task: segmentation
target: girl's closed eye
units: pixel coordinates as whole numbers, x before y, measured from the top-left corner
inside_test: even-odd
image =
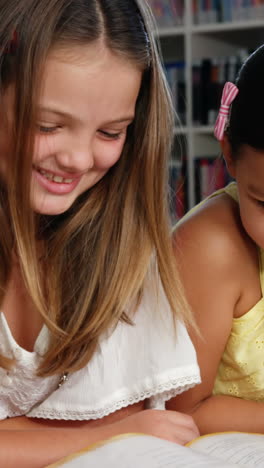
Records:
[[[256,200],[257,203],[259,207],[264,208],[264,200]]]
[[[99,130],[99,132],[102,136],[106,138],[106,139],[115,140],[119,139],[121,136],[125,134],[125,130],[117,132],[110,132],[102,130]]]
[[[45,134],[49,134],[53,133],[60,128],[61,128],[61,127],[57,125],[49,126],[42,125],[38,125],[37,127],[39,132]]]

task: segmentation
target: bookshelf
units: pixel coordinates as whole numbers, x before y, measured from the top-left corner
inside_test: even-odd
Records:
[[[166,67],[171,67],[170,86],[174,86],[173,64],[181,64],[184,68],[184,88],[185,114],[182,118],[182,108],[180,114],[181,123],[176,122],[174,133],[178,142],[175,146],[176,150],[173,154],[171,168],[178,167],[178,173],[182,163],[185,173],[187,209],[191,208],[197,201],[197,164],[201,161],[205,165],[205,159],[220,157],[219,146],[213,135],[214,122],[219,104],[210,112],[208,120],[195,116],[195,104],[197,112],[197,91],[194,85],[195,66],[199,71],[199,65],[204,67],[217,65],[219,78],[219,66],[225,71],[225,75],[222,79],[223,83],[228,79],[234,81],[238,68],[249,53],[264,42],[264,0],[242,2],[237,0],[210,1],[180,0],[148,0],[158,21],[159,26],[157,36],[160,43],[163,61]],[[201,73],[198,91],[201,92],[203,75]],[[175,108],[178,113],[178,95],[176,97]],[[207,164],[210,169],[212,175],[211,164]],[[221,94],[220,89],[218,99],[219,101]],[[181,18],[172,18],[177,15]]]

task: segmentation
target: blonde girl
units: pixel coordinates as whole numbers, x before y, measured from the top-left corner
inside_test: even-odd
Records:
[[[0,335],[0,423],[1,437],[0,466],[41,467],[91,443],[115,434],[134,431],[148,433],[183,444],[199,433],[191,417],[164,410],[167,400],[200,381],[195,352],[184,326],[191,318],[178,279],[172,255],[167,208],[167,159],[170,149],[173,122],[170,102],[156,48],[149,11],[145,1],[125,0],[2,0],[0,7],[0,242]]]

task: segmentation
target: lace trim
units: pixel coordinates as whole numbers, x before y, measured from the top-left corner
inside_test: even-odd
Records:
[[[200,383],[200,378],[198,374],[172,379],[165,383],[158,385],[153,389],[141,392],[140,394],[136,393],[128,397],[118,401],[113,402],[103,408],[93,411],[80,412],[80,411],[64,411],[53,409],[38,409],[36,408],[28,413],[28,417],[62,420],[91,420],[100,419],[123,408],[147,399],[155,397],[165,402],[170,399],[178,395]],[[150,404],[149,408],[155,406]]]

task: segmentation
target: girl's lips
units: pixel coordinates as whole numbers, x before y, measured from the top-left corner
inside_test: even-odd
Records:
[[[56,176],[61,177],[64,179],[79,179],[82,177],[83,173],[78,173],[80,174],[74,173],[68,173],[60,171],[52,171],[52,170],[36,166],[33,166],[33,168],[37,171],[41,173],[42,172],[49,174],[53,175],[51,176]]]
[[[57,182],[50,180],[44,175],[40,173],[40,169],[34,168],[33,171],[35,177],[40,186],[50,193],[56,195],[63,195],[71,193],[76,187],[80,181],[82,176],[69,176],[69,174],[65,175],[60,174],[56,173],[50,173],[55,176],[63,178],[68,180],[72,180],[72,182],[62,183],[64,182]]]

